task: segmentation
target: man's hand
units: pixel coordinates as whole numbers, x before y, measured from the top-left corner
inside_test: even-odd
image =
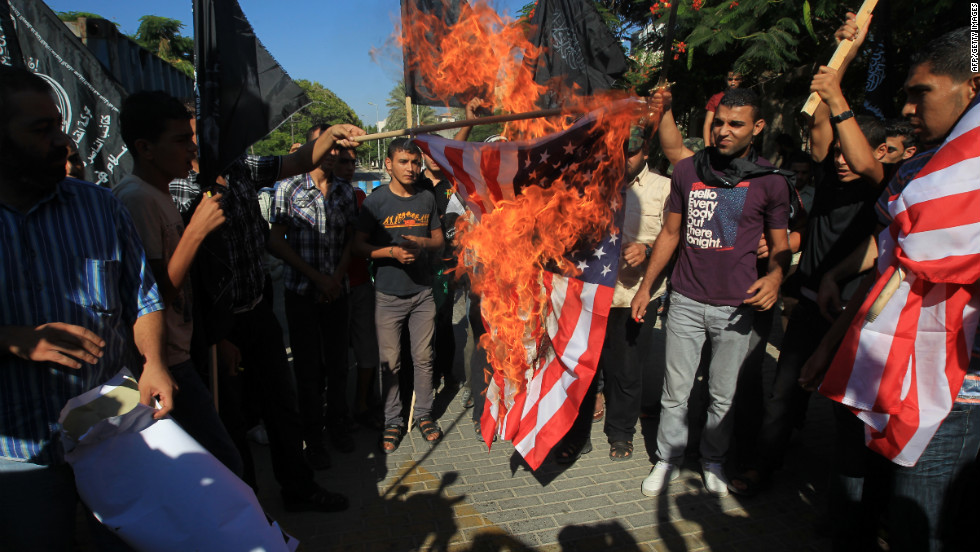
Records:
[[[622,257],[629,267],[637,267],[647,260],[646,249],[646,245],[634,242],[625,244],[622,250]]]
[[[760,241],[757,247],[757,259],[763,259],[768,258],[769,254],[769,250],[768,243],[764,235],[760,239]]]
[[[339,281],[334,276],[327,274],[319,273],[317,277],[313,281],[319,294],[328,302],[334,300],[340,296],[342,292],[342,287]]]
[[[353,125],[347,124],[338,124],[328,128],[326,132],[331,134],[335,141],[335,145],[344,148],[355,148],[361,144],[353,140],[354,137],[365,135],[365,131]]]
[[[162,365],[156,365],[146,364],[138,383],[140,394],[140,403],[154,408],[154,400],[160,403],[160,407],[154,414],[154,419],[160,419],[167,415],[174,407],[173,398],[178,388],[167,368]]]
[[[811,82],[810,91],[818,94],[825,103],[830,107],[832,111],[846,102],[840,87],[840,75],[837,70],[826,66],[821,66]]]
[[[631,302],[631,315],[635,322],[643,322],[651,297],[650,291],[645,290],[641,287],[634,296]]]
[[[672,99],[672,93],[667,88],[658,88],[656,92],[647,101],[648,118],[650,122],[659,122],[665,112],[671,109]]]
[[[780,282],[770,274],[757,280],[746,292],[752,297],[745,300],[744,304],[748,305],[759,311],[764,311],[770,309],[775,303],[778,298],[778,294]]]
[[[204,194],[201,201],[195,210],[188,224],[187,230],[191,230],[200,232],[201,236],[205,236],[225,222],[225,216],[220,204],[221,193],[215,193],[211,195]]]
[[[20,358],[36,362],[53,362],[69,368],[78,369],[82,367],[82,363],[95,364],[103,355],[104,340],[93,332],[83,327],[59,322],[55,322],[38,326],[34,328],[23,326],[8,326],[0,328],[0,352],[6,351]]]
[[[857,27],[856,14],[852,12],[848,12],[845,16],[845,22],[835,32],[834,38],[837,44],[844,40],[851,40],[855,42],[855,48],[859,47],[863,42],[867,33],[871,18],[869,16],[868,24],[861,28]]]
[[[833,354],[830,348],[821,344],[814,352],[806,362],[802,368],[798,382],[801,387],[808,391],[814,391],[821,383],[833,359]]]
[[[475,119],[480,116],[478,111],[487,104],[483,98],[475,97],[468,101],[465,107],[465,119]]]
[[[821,315],[827,320],[832,322],[842,311],[840,300],[840,289],[835,279],[825,274],[820,283],[816,302]]]
[[[403,240],[399,245],[399,247],[407,252],[411,256],[413,261],[420,255],[427,246],[426,242],[428,238],[417,237],[419,236],[402,235]]]

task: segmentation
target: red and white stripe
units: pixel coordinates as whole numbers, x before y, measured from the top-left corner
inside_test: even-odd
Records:
[[[515,196],[513,183],[518,171],[519,153],[527,144],[512,142],[501,142],[490,145],[479,142],[466,142],[446,139],[435,135],[421,135],[414,138],[415,143],[443,169],[444,173],[455,185],[479,220],[483,214],[491,212],[501,201],[513,200]]]
[[[949,412],[963,382],[980,314],[980,104],[974,102],[936,153],[901,193],[890,200],[889,210],[894,222],[880,235],[879,278],[855,318],[820,389],[821,393],[851,408],[866,425],[868,446],[901,466],[914,465]],[[907,275],[874,322],[866,322],[867,312],[899,265]]]
[[[481,426],[488,445],[492,439],[494,425],[501,437],[511,441],[533,470],[539,467],[549,452],[565,435],[577,416],[579,407],[596,372],[613,293],[612,288],[544,272],[543,283],[551,298],[551,312],[547,315],[546,328],[551,341],[523,389],[496,371],[487,391],[487,404]]]

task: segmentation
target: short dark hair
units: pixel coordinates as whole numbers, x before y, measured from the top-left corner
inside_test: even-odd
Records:
[[[141,91],[131,95],[124,100],[120,114],[120,127],[123,140],[130,152],[135,158],[138,154],[134,143],[140,139],[145,139],[151,142],[157,141],[166,129],[167,120],[187,120],[194,118],[181,101],[162,91]]]
[[[46,81],[32,72],[24,68],[17,68],[4,65],[0,65],[0,125],[6,124],[12,116],[11,107],[11,96],[21,91],[33,91],[42,93],[51,94],[52,90]]]
[[[395,153],[401,151],[407,152],[413,154],[421,155],[421,150],[408,138],[399,138],[392,141],[389,145],[387,152],[387,158],[392,160]]]
[[[885,122],[886,130],[886,138],[891,137],[901,137],[903,145],[906,149],[916,144],[916,138],[914,129],[908,121],[901,119],[893,119]]]
[[[322,123],[317,123],[310,127],[306,134],[306,142],[310,142],[313,140],[313,136],[316,131],[321,133],[325,131],[329,128],[329,125]]]
[[[974,74],[970,66],[970,30],[965,26],[947,33],[927,43],[923,49],[913,53],[910,62],[910,73],[923,63],[929,63],[929,69],[933,74],[950,76],[957,82],[964,81]]]
[[[867,141],[872,148],[876,148],[880,145],[885,142],[886,136],[885,126],[881,120],[869,115],[859,115],[854,118],[861,131],[864,135]]]
[[[748,88],[736,88],[727,90],[722,97],[719,104],[730,108],[737,107],[748,106],[752,107],[754,120],[762,119],[761,110],[761,101],[759,97],[755,92]]]

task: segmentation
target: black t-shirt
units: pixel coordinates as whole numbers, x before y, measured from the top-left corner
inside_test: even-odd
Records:
[[[374,190],[363,202],[356,229],[368,234],[368,243],[376,247],[397,245],[402,242],[404,235],[431,237],[431,231],[440,228],[436,204],[433,194],[418,190],[409,197],[396,196],[386,185]],[[384,294],[402,296],[413,295],[430,288],[432,284],[432,272],[425,250],[412,264],[404,265],[392,258],[374,259],[376,289]]]
[[[862,180],[845,183],[839,181],[833,160],[829,158],[814,168],[814,196],[801,249],[802,253],[797,271],[787,284],[786,293],[797,296],[801,287],[816,292],[824,274],[843,260],[866,238],[873,233],[875,227],[874,204],[881,188]],[[843,300],[847,300],[854,292],[863,274],[859,274],[839,283]]]

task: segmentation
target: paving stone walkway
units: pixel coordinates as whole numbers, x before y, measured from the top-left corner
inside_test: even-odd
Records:
[[[711,496],[703,487],[696,458],[690,458],[679,477],[660,498],[647,498],[640,493],[640,483],[650,470],[656,421],[642,420],[636,436],[633,460],[611,462],[600,423],[592,427],[594,451],[567,467],[548,461],[536,471],[531,471],[509,443],[495,443],[491,451],[475,437],[470,415],[453,389],[441,389],[436,402],[445,409],[438,420],[447,436],[431,448],[416,430],[406,437],[397,452],[386,456],[377,449],[378,432],[362,429],[356,433],[357,450],[349,454],[333,453],[333,468],[318,473],[318,480],[324,487],[350,496],[351,508],[341,514],[283,513],[265,448],[255,445],[261,502],[288,532],[301,539],[303,551],[535,551],[737,551],[830,550],[824,522],[827,469],[830,460],[833,422],[828,400],[812,398],[805,426],[796,434],[786,459],[786,468],[777,474],[772,489],[752,498]],[[770,344],[767,372],[772,370],[776,349]]]

